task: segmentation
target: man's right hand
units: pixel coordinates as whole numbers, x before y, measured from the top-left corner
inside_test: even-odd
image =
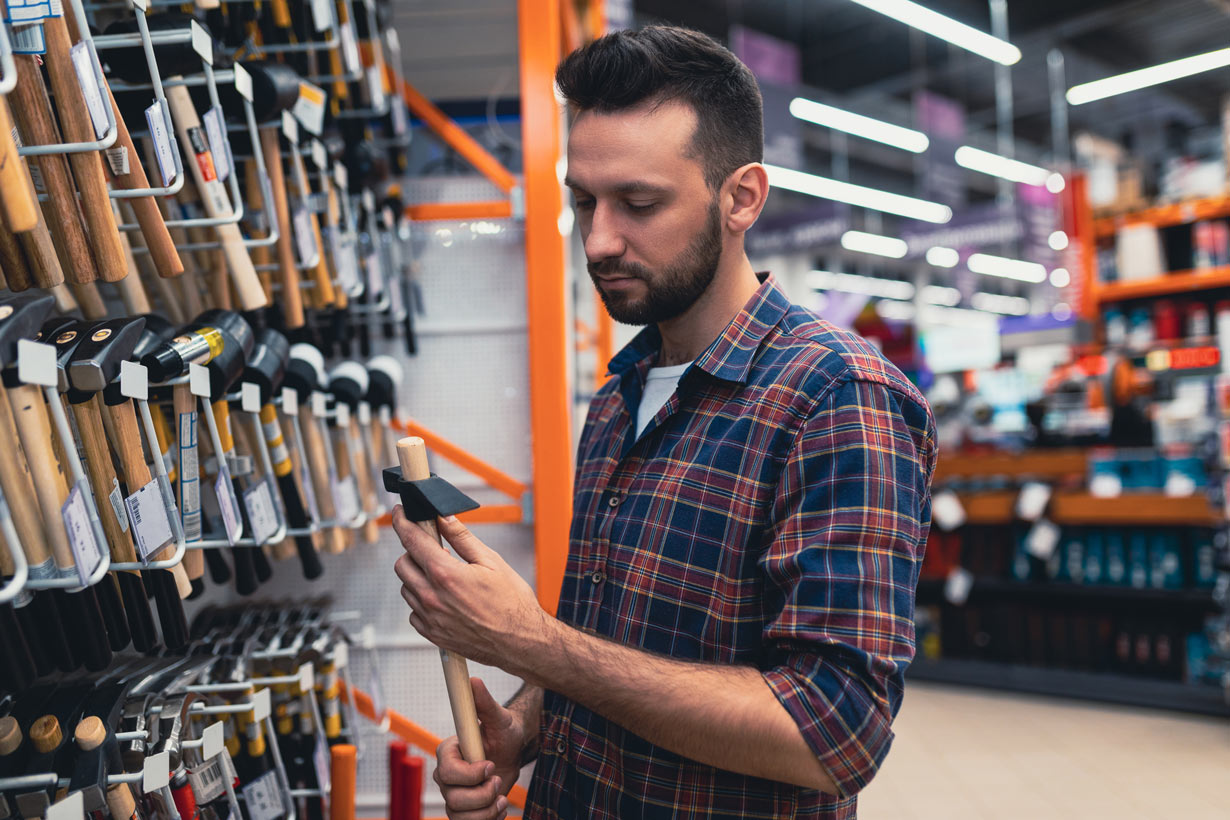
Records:
[[[437,749],[437,766],[433,777],[442,792],[449,820],[495,820],[506,817],[508,805],[506,795],[519,777],[522,752],[525,746],[525,729],[516,715],[496,702],[480,679],[472,676],[471,681],[477,714],[480,722],[483,745],[487,760],[468,764],[461,756],[458,738],[454,736],[443,741]]]

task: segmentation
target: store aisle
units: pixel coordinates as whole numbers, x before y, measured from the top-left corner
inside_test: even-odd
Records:
[[[885,766],[860,798],[860,820],[1184,820],[1224,820],[1230,816],[1230,792],[1225,788],[1230,767],[1230,720],[917,683],[910,683],[895,728],[898,735]]]

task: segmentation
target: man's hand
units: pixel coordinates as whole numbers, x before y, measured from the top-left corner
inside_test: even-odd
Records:
[[[508,803],[507,794],[518,778],[527,729],[513,712],[500,706],[492,697],[480,678],[471,677],[471,684],[481,728],[484,751],[489,760],[466,764],[461,755],[457,736],[444,740],[437,749],[437,766],[433,777],[444,798],[450,820],[489,820],[506,817]],[[535,724],[529,731],[538,730]]]
[[[393,525],[406,552],[396,560],[395,572],[403,584],[401,595],[411,608],[410,623],[420,634],[438,646],[484,664],[509,669],[510,659],[518,657],[519,648],[548,630],[549,617],[539,604],[532,588],[496,553],[484,544],[454,517],[437,520],[438,530],[463,560],[459,562],[418,525],[406,519],[400,505],[394,508]]]

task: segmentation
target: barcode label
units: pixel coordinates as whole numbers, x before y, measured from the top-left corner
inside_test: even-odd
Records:
[[[243,786],[242,793],[247,809],[248,820],[279,820],[285,812],[277,782],[275,771],[271,770],[249,783]]]
[[[88,41],[83,40],[72,46],[70,54],[93,125],[96,139],[101,139],[108,127],[106,110],[96,72],[97,62],[90,49]]]
[[[219,469],[214,487],[225,529],[228,543],[233,547],[242,535],[242,523],[239,512],[238,504],[233,485],[227,470]]]
[[[205,113],[204,119],[208,140],[219,180],[224,181],[228,178],[232,168],[232,161],[229,142],[226,138],[225,122],[221,109],[215,106]]]
[[[43,26],[38,23],[14,28],[12,34],[12,45],[14,54],[44,54],[46,51]]]
[[[247,510],[253,537],[258,544],[263,545],[276,533],[280,525],[279,515],[274,501],[273,492],[268,478],[264,478],[258,483],[244,492],[244,503]]]
[[[6,22],[12,23],[31,22],[62,14],[62,10],[56,10],[53,14],[53,3],[46,0],[11,0],[7,3],[8,14],[5,18]],[[58,7],[60,5],[58,1],[54,5]]]
[[[306,265],[316,254],[316,250],[313,232],[311,226],[309,212],[301,205],[297,205],[294,211],[293,220],[296,244],[300,263]]]
[[[28,163],[29,172],[34,186],[37,193],[42,194],[47,193],[46,188],[40,165],[36,162],[32,163]]]
[[[164,107],[161,101],[156,100],[150,107],[145,110],[145,115],[156,150],[156,157],[164,186],[169,186],[174,180],[176,176],[175,161],[173,155]]]
[[[127,532],[129,528],[128,519],[125,509],[124,498],[117,479],[113,477],[113,489],[109,495],[109,499],[115,516],[123,532]]]
[[[343,522],[349,522],[356,518],[360,512],[360,501],[354,476],[348,476],[345,480],[335,483],[335,495],[336,513],[339,520]]]
[[[102,560],[101,548],[96,538],[87,510],[84,496],[79,486],[74,486],[61,510],[63,519],[76,565],[79,580],[84,585]]]
[[[189,770],[188,774],[197,804],[202,805],[218,798],[225,793],[224,766],[220,755],[210,762]]]
[[[154,479],[125,500],[128,518],[131,524],[139,556],[146,563],[173,539],[173,535],[164,500],[158,486],[158,480]]]
[[[126,175],[131,172],[127,148],[124,146],[114,146],[105,150],[105,155],[112,174],[117,177]]]
[[[181,518],[186,540],[190,542],[200,540],[202,536],[202,520],[200,492],[197,436],[197,415],[195,411],[179,414],[179,461],[178,470],[179,474]]]

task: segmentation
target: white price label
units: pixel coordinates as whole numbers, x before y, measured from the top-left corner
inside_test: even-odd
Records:
[[[380,66],[374,65],[367,68],[367,78],[372,107],[378,111],[383,111],[386,106],[386,100],[383,81],[382,71]]]
[[[13,53],[26,55],[35,54],[44,54],[46,50],[44,31],[41,22],[18,27],[14,27],[12,33]]]
[[[203,119],[218,180],[225,181],[232,171],[233,163],[229,142],[226,137],[225,119],[220,108],[215,106],[209,109]]]
[[[152,105],[145,110],[145,115],[155,147],[155,153],[163,185],[170,186],[176,177],[176,168],[165,109],[161,101],[156,100]]]
[[[194,51],[209,65],[213,65],[213,40],[209,33],[194,19],[190,22],[191,40]]]
[[[946,579],[944,589],[944,597],[950,603],[957,606],[963,606],[967,601],[974,582],[974,575],[963,567],[954,567],[949,573]]]
[[[349,522],[355,519],[361,511],[360,501],[356,483],[354,476],[348,476],[345,480],[338,481],[334,486],[335,490],[335,501],[338,519],[343,522]]]
[[[360,401],[357,407],[357,419],[360,425],[365,427],[370,425],[372,420],[371,407],[369,403],[365,401]]]
[[[115,518],[123,532],[127,532],[129,528],[129,524],[124,502],[124,497],[117,479],[113,477],[113,488],[108,496]]]
[[[110,148],[106,149],[104,153],[112,174],[117,177],[128,175],[131,171],[128,151],[125,146],[113,146]]]
[[[249,382],[243,382],[241,385],[241,409],[246,413],[259,413],[261,408],[260,395],[260,389],[257,384]]]
[[[282,393],[282,412],[288,416],[294,416],[298,415],[298,397],[297,392],[290,388],[283,388]]]
[[[327,93],[322,88],[307,82],[300,82],[299,96],[292,108],[292,112],[297,119],[310,133],[319,136],[323,129],[324,119],[327,97]]]
[[[311,411],[314,416],[318,418],[323,418],[327,416],[327,397],[322,391],[313,391],[311,395]]]
[[[225,765],[219,757],[206,763],[188,770],[188,777],[196,804],[202,806],[222,796],[225,792]]]
[[[311,151],[313,160],[319,169],[323,170],[327,168],[328,160],[328,154],[322,142],[317,140],[312,142]]]
[[[1026,548],[1029,554],[1044,561],[1049,560],[1054,553],[1060,539],[1060,528],[1052,522],[1044,519],[1034,524],[1026,538]]]
[[[139,557],[146,562],[172,540],[173,534],[166,507],[156,478],[125,499],[127,513],[136,542]],[[197,486],[194,480],[192,486]]]
[[[349,406],[343,403],[339,402],[336,408],[336,424],[339,429],[345,430],[349,428],[350,424],[350,410]]]
[[[334,181],[341,189],[348,189],[348,172],[344,164],[339,163],[334,166]]]
[[[253,101],[253,86],[251,76],[247,70],[239,63],[234,63],[234,84],[236,89],[241,96],[249,101]]]
[[[314,669],[312,663],[308,662],[301,665],[298,671],[300,691],[306,693],[312,691],[314,687]]]
[[[81,820],[85,817],[84,810],[84,792],[78,790],[69,793],[48,807],[44,815],[45,820]]]
[[[180,501],[181,519],[186,540],[190,542],[200,540],[202,536],[202,520],[199,471],[199,455],[197,437],[197,412],[179,413],[178,422],[178,438]]]
[[[169,750],[145,757],[144,759],[142,788],[144,793],[149,793],[160,790],[168,785],[170,780]]]
[[[120,390],[122,395],[131,399],[148,401],[148,371],[145,366],[133,361],[122,361],[120,371]]]
[[[298,140],[298,124],[291,112],[282,111],[281,118],[283,134],[292,146],[297,146]]]
[[[190,392],[195,396],[207,399],[211,399],[211,389],[209,372],[206,367],[195,363],[189,363],[189,380]]]
[[[95,138],[100,140],[106,132],[108,125],[105,105],[95,70],[96,63],[87,42],[83,40],[72,46],[70,53],[73,65],[88,109],[95,133]]]
[[[367,273],[367,286],[375,301],[379,295],[383,292],[383,274],[379,256],[376,252],[373,252],[365,258],[365,266]]]
[[[296,245],[300,263],[307,266],[317,255],[314,234],[311,227],[310,215],[306,209],[300,204],[294,208],[293,221]]]
[[[404,102],[398,96],[393,95],[391,103],[391,116],[393,133],[397,136],[402,136],[408,131],[408,124]]]
[[[202,759],[210,760],[217,756],[224,748],[224,724],[220,721],[216,721],[205,728],[202,734]]]
[[[957,529],[965,523],[967,517],[963,506],[956,493],[950,490],[944,490],[934,495],[932,499],[932,519],[941,530],[950,531]]]
[[[360,72],[362,68],[356,35],[353,23],[348,21],[339,26],[339,31],[341,38],[343,62],[347,74],[354,74]]]
[[[1089,485],[1091,495],[1101,498],[1112,498],[1119,497],[1122,493],[1122,480],[1118,475],[1109,473],[1100,473],[1093,476]]]
[[[328,239],[330,246],[330,252],[337,268],[339,285],[347,294],[356,294],[361,286],[356,267],[353,263],[354,255],[338,231],[329,228],[328,233]]]
[[[61,509],[62,517],[76,565],[76,569],[80,582],[84,585],[102,562],[102,552],[91,523],[84,496],[79,486],[75,486],[70,490],[68,498]]]
[[[257,543],[263,545],[276,533],[280,525],[279,517],[268,478],[264,478],[256,484],[244,490],[244,503],[252,530],[252,536]]]
[[[316,32],[322,32],[331,28],[333,19],[332,11],[333,7],[331,0],[312,0],[311,4],[312,16]]]
[[[148,11],[149,7],[149,0],[132,0],[134,7],[144,12]]]
[[[1038,520],[1044,512],[1052,494],[1052,489],[1049,485],[1038,482],[1029,482],[1023,485],[1018,496],[1016,507],[1017,516],[1024,521],[1032,522]]]
[[[53,13],[53,3],[48,0],[11,0],[7,3],[8,15],[4,18],[6,22],[15,23],[39,21],[52,16],[60,16],[60,12]]]
[[[249,820],[280,820],[285,813],[275,771],[270,770],[255,780],[243,786],[242,792]]]
[[[270,716],[271,712],[271,701],[270,690],[266,687],[255,692],[251,699],[253,706],[252,712],[254,721],[259,722],[264,720]]]
[[[349,644],[344,640],[340,640],[334,645],[333,654],[334,665],[336,669],[340,670],[348,665],[348,658]]]
[[[56,351],[54,346],[26,339],[20,339],[17,346],[18,360],[18,378],[22,383],[50,387],[57,387],[57,376]]]
[[[329,746],[323,739],[318,737],[313,751],[313,763],[320,786],[328,794],[331,790],[331,777],[330,754]]]
[[[214,487],[225,529],[228,543],[233,547],[243,535],[242,522],[234,489],[227,470],[219,469],[218,474],[215,480]]]

